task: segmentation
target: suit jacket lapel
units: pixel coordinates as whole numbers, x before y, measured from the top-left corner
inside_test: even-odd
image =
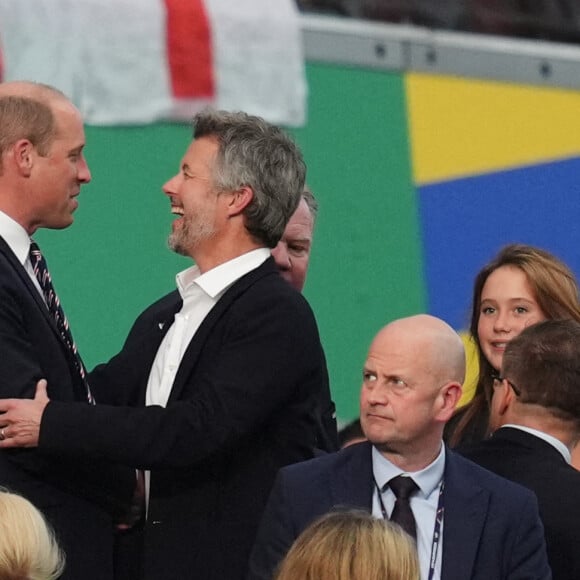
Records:
[[[138,343],[140,348],[139,357],[144,361],[150,361],[148,364],[144,362],[143,367],[145,371],[143,378],[143,387],[139,392],[139,403],[144,406],[146,405],[146,388],[151,371],[153,365],[161,344],[163,340],[173,323],[175,315],[182,308],[182,300],[177,290],[162,299],[164,303],[157,310],[149,323],[143,328],[138,328],[138,333],[141,338]]]
[[[58,340],[63,342],[55,322],[38,290],[32,281],[28,273],[2,237],[0,237],[0,251],[5,257],[10,266],[12,267],[15,275],[27,289]]]
[[[372,500],[374,489],[374,483],[372,467],[372,447],[370,443],[363,442],[341,452],[347,456],[343,469],[337,470],[330,482],[332,501],[334,506],[345,506],[358,508],[370,512],[372,508]]]
[[[471,578],[484,526],[490,499],[489,492],[480,487],[477,481],[465,473],[461,468],[461,462],[466,460],[459,458],[447,448],[446,455],[444,504],[443,545],[442,564],[442,580],[454,580],[460,578]]]
[[[155,315],[154,318],[153,326],[150,330],[154,338],[152,338],[153,342],[156,343],[155,348],[156,352],[160,344],[174,322],[175,315],[179,312],[182,306],[182,300],[178,292],[175,291],[168,296],[167,303],[163,305]]]
[[[490,498],[489,492],[479,486],[478,482],[467,474],[461,467],[463,459],[446,449],[443,545],[441,580],[455,580],[459,578],[471,578],[487,515]],[[352,451],[348,449],[339,453],[350,453],[350,457],[345,461],[344,468],[336,471],[330,483],[333,503],[336,506],[343,505],[371,511],[374,486],[372,467],[371,445],[366,442],[352,446]],[[462,546],[459,551],[456,546]]]
[[[203,321],[188,346],[178,369],[168,403],[179,399],[184,388],[199,359],[202,349],[215,326],[222,317],[229,309],[238,297],[257,281],[266,275],[276,272],[276,268],[272,259],[270,258],[257,268],[251,271],[235,282],[224,294]]]

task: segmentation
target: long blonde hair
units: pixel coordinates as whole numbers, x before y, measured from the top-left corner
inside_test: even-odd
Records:
[[[25,498],[0,488],[0,580],[54,580],[60,576],[64,570],[65,558],[56,541],[54,534],[39,510]]]
[[[419,567],[415,542],[397,525],[381,519],[377,519],[367,512],[356,510],[332,512],[316,520],[301,533],[280,565],[276,580],[419,580]]]

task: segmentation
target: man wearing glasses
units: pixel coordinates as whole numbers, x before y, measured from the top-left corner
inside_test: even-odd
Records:
[[[580,535],[580,473],[571,466],[571,450],[580,439],[580,324],[572,320],[550,320],[529,327],[508,344],[503,359],[501,376],[495,379],[491,403],[490,426],[494,432],[493,437],[463,451],[465,456],[492,471],[527,487],[536,493],[545,530],[548,557],[554,580],[575,580],[580,578],[580,554],[577,548]]]

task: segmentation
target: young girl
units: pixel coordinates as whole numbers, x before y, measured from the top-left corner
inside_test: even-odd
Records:
[[[529,325],[548,319],[573,319],[580,322],[580,310],[579,289],[574,275],[564,263],[547,251],[529,245],[514,244],[504,247],[494,259],[482,268],[475,279],[470,330],[478,351],[480,372],[474,396],[470,403],[458,410],[447,426],[445,435],[449,445],[453,447],[482,439],[488,436],[489,404],[493,387],[493,378],[499,376],[504,351],[507,343]]]

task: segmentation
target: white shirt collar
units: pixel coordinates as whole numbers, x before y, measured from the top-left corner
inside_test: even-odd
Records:
[[[260,266],[270,255],[270,250],[266,248],[258,248],[219,265],[201,275],[198,266],[193,266],[177,274],[176,279],[177,287],[183,299],[187,294],[188,290],[192,284],[196,284],[208,295],[213,298],[220,294],[232,284],[244,275]]]
[[[30,237],[24,228],[17,222],[5,213],[0,210],[0,231],[2,236],[10,248],[14,253],[23,266],[28,258],[30,246]]]
[[[394,477],[402,474],[411,476],[420,489],[421,493],[424,497],[428,497],[435,489],[439,485],[443,478],[445,465],[445,447],[442,443],[440,452],[433,462],[421,470],[414,472],[406,472],[397,467],[387,459],[373,446],[372,453],[373,473],[377,484],[381,488]]]
[[[571,464],[571,453],[565,444],[558,439],[542,431],[536,430],[536,429],[520,425],[512,424],[504,424],[501,428],[507,427],[520,430],[526,432],[543,440],[555,447],[562,455],[567,463]]]

